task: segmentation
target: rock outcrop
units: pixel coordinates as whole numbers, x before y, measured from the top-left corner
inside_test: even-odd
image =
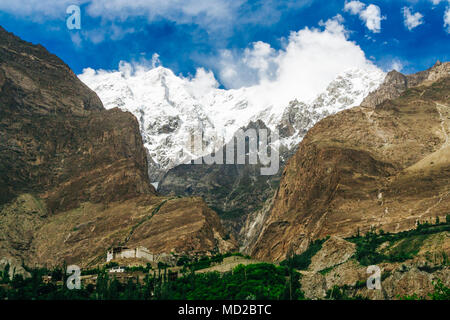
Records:
[[[450,63],[438,63],[431,69],[412,76],[404,76],[396,72],[391,72],[382,86],[367,98],[363,106],[350,109],[328,117],[316,124],[307,134],[295,154],[286,164],[279,187],[274,197],[273,204],[260,232],[247,249],[256,258],[282,261],[290,248],[299,253],[304,251],[311,240],[331,235],[348,236],[374,228],[394,232],[414,228],[417,221],[428,220],[437,216],[443,218],[450,210],[450,151],[449,139],[450,129]]]
[[[448,63],[442,63],[438,61],[433,68],[409,75],[404,75],[395,70],[392,71],[387,74],[385,79],[381,86],[376,90],[372,92],[365,98],[361,104],[362,107],[374,107],[389,99],[391,100],[399,97],[406,89],[421,85],[428,85],[442,78],[447,77],[450,71],[450,67]]]

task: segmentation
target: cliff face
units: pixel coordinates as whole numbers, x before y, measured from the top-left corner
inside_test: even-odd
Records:
[[[106,111],[96,94],[84,85],[63,62],[42,47],[30,44],[1,29],[0,34],[0,184],[0,205],[25,192],[34,193],[45,199],[50,213],[73,208],[83,201],[112,201],[128,198],[145,193],[155,193],[147,179],[146,155],[139,132],[138,123],[132,115],[115,109]]]
[[[248,164],[225,164],[226,160],[224,155],[224,164],[183,164],[171,169],[165,174],[158,187],[158,192],[165,195],[175,194],[182,196],[201,196],[209,206],[218,212],[228,232],[237,237],[242,226],[248,214],[260,208],[262,203],[273,196],[279,182],[282,168],[275,175],[265,176],[260,174],[263,164],[259,163],[254,165]],[[245,131],[249,129],[268,129],[271,136],[270,131],[261,120],[250,123],[247,127],[241,128]],[[280,157],[287,156],[287,149]],[[284,166],[284,161],[280,160],[280,167]],[[226,145],[222,151],[226,156]],[[246,150],[250,149],[246,140]],[[236,143],[233,148],[237,154]]]
[[[348,236],[374,228],[394,232],[413,228],[418,220],[423,221],[439,215],[442,219],[450,209],[450,149],[448,136],[450,132],[450,63],[436,65],[431,69],[413,76],[404,76],[392,71],[387,77],[385,84],[367,98],[361,107],[350,109],[324,119],[314,126],[301,143],[297,152],[288,162],[283,173],[279,188],[275,194],[270,212],[265,219],[261,232],[247,250],[260,259],[283,260],[290,247],[297,253],[304,251],[311,240],[329,235]],[[397,91],[399,85],[404,86]]]
[[[414,257],[403,262],[383,262],[376,264],[380,268],[381,284],[381,290],[368,290],[366,284],[368,276],[367,267],[360,264],[354,257],[356,249],[354,243],[333,236],[324,242],[322,247],[311,259],[311,263],[307,270],[302,271],[301,286],[305,293],[305,297],[311,299],[323,299],[331,290],[336,291],[336,285],[349,296],[354,297],[358,296],[373,300],[396,299],[400,296],[415,294],[419,297],[428,298],[428,294],[434,291],[433,282],[441,280],[447,287],[450,283],[450,268],[445,258],[450,252],[450,236],[448,232],[438,233],[405,239],[391,243],[387,242],[383,244],[384,248],[377,251],[386,252],[395,251],[399,246],[406,247],[410,245],[415,247],[417,253]]]
[[[54,265],[66,260],[84,265],[94,262],[104,262],[101,258],[109,247],[126,241],[136,245],[143,243],[158,252],[186,251],[190,248],[205,252],[224,249],[227,245],[218,240],[226,237],[216,213],[208,209],[200,199],[172,199],[165,205],[174,204],[163,210],[166,219],[155,224],[147,222],[151,217],[158,221],[158,215],[153,216],[153,210],[168,199],[158,197],[148,178],[146,152],[140,135],[138,122],[132,114],[118,109],[105,110],[96,94],[83,84],[63,62],[43,48],[21,40],[0,27],[0,256],[12,260]],[[196,226],[180,228],[184,221],[188,221]],[[172,243],[174,234],[185,241]],[[125,238],[132,230],[137,232],[129,239]],[[147,221],[137,228],[140,219]]]

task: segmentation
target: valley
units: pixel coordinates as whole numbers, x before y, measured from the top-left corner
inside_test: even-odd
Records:
[[[40,45],[33,45],[0,27],[0,299],[32,298],[39,291],[42,299],[352,299],[447,299],[450,282],[449,254],[450,172],[450,62],[438,62],[429,69],[406,76],[394,70],[386,74],[375,67],[349,70],[337,76],[303,102],[300,96],[263,101],[266,96],[256,87],[228,90],[215,87],[201,93],[193,91],[191,80],[180,77],[161,66],[132,73],[87,70],[79,77],[59,58]],[[272,175],[261,175],[262,162],[250,164],[250,137],[243,148],[246,164],[190,164],[192,160],[226,149],[239,129],[277,131],[280,137],[268,146],[279,151],[279,171]],[[189,153],[184,141],[197,131],[222,142],[216,145],[206,143],[200,155]],[[67,265],[79,266],[85,281],[79,292],[65,290]],[[382,290],[369,290],[366,285],[368,267],[374,265],[381,270]]]

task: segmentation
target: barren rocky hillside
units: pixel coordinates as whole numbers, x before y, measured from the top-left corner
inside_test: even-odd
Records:
[[[389,74],[380,89],[369,96],[361,107],[346,110],[322,120],[311,129],[299,146],[298,151],[287,163],[278,189],[271,205],[261,215],[263,221],[258,232],[247,231],[253,238],[248,241],[247,249],[253,256],[261,259],[282,260],[290,249],[298,253],[304,251],[312,240],[330,235],[349,236],[359,231],[363,233],[373,228],[394,232],[414,228],[417,221],[423,221],[438,217],[444,218],[450,211],[450,147],[448,137],[450,133],[450,63],[437,63],[433,68],[412,76],[404,76],[394,71]]]

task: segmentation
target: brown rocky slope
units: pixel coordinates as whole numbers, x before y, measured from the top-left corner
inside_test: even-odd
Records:
[[[321,249],[312,257],[310,265],[307,270],[298,271],[302,274],[300,282],[306,298],[311,299],[322,299],[326,297],[332,298],[333,293],[340,291],[350,297],[359,297],[377,300],[388,300],[401,298],[406,295],[429,299],[429,294],[433,292],[436,282],[441,281],[446,286],[450,286],[450,269],[447,258],[450,251],[450,235],[447,231],[428,235],[413,236],[393,243],[384,242],[376,251],[387,253],[403,247],[404,251],[406,246],[416,247],[415,256],[402,262],[384,261],[377,264],[380,269],[380,290],[369,290],[366,285],[368,277],[367,267],[360,264],[355,257],[356,248],[354,243],[333,236],[324,242]]]
[[[450,211],[450,147],[449,143],[450,125],[450,63],[437,63],[433,68],[412,76],[404,76],[395,71],[389,74],[380,89],[370,95],[360,107],[347,110],[322,120],[313,127],[301,143],[297,152],[288,162],[282,176],[282,180],[263,224],[262,230],[246,249],[256,258],[282,261],[290,248],[297,253],[304,251],[311,240],[331,235],[348,236],[355,234],[358,229],[363,233],[372,228],[395,232],[413,228],[418,220],[423,221],[437,216],[444,218]]]
[[[137,120],[129,113],[117,109],[105,110],[99,98],[77,78],[68,66],[41,46],[25,42],[0,27],[0,257],[17,264],[24,263],[55,265],[64,261],[86,265],[101,262],[109,247],[122,244],[133,246],[144,245],[156,253],[169,252],[208,252],[233,248],[233,241],[224,242],[225,234],[216,213],[206,207],[203,201],[197,198],[182,199],[158,197],[148,178],[146,153],[142,143]],[[173,235],[177,235],[177,241],[173,241]]]

